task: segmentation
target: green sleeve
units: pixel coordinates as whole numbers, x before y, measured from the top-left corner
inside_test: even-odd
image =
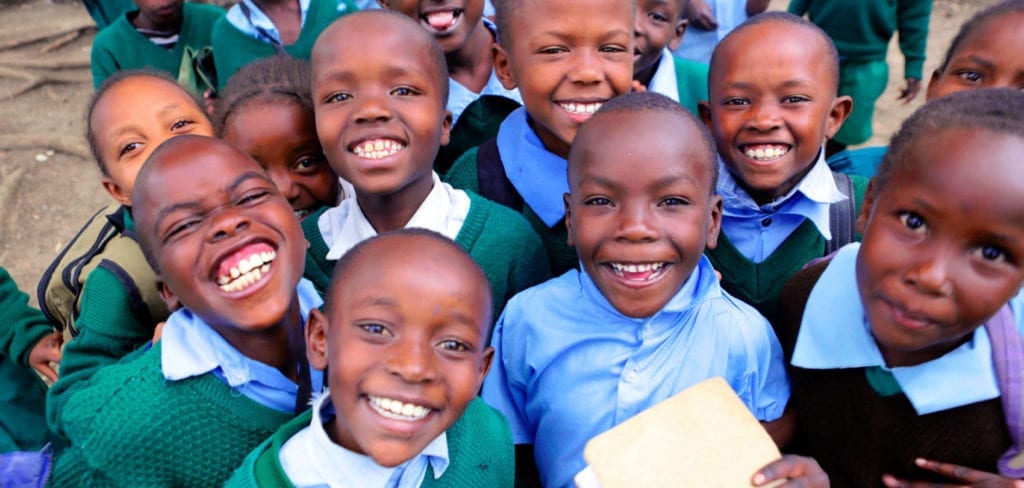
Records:
[[[0,360],[5,357],[10,358],[12,362],[28,367],[28,357],[33,347],[44,337],[54,331],[42,312],[28,305],[28,296],[17,288],[16,284],[7,271],[0,266]]]
[[[552,277],[550,264],[546,252],[540,239],[524,219],[517,219],[523,225],[516,225],[519,236],[516,241],[517,245],[508,247],[508,251],[512,253],[511,259],[512,263],[508,279],[507,296],[503,298],[506,303],[514,295],[524,290],[547,280]],[[499,314],[503,310],[497,310]],[[493,318],[497,321],[497,315]]]
[[[104,41],[107,37],[97,36],[92,46],[91,55],[90,67],[94,85],[94,89],[98,89],[105,79],[118,70],[118,66],[112,51],[107,48]]]
[[[787,10],[791,13],[800,16],[802,16],[807,13],[809,5],[810,0],[791,0]]]
[[[925,59],[926,48],[932,4],[932,0],[900,0],[898,6],[898,32],[900,48],[905,58],[904,77],[909,78],[922,79],[923,66]]]
[[[477,158],[478,148],[473,148],[468,150],[454,162],[451,168],[445,175],[443,179],[457,189],[461,189],[475,192],[479,192],[479,185],[477,165]]]

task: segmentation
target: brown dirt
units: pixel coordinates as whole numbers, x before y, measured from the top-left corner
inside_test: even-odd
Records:
[[[32,295],[39,277],[61,248],[75,233],[84,220],[110,199],[99,185],[99,173],[94,163],[85,153],[83,113],[92,90],[88,67],[89,50],[94,31],[87,28],[82,36],[72,39],[60,36],[10,47],[11,42],[42,34],[64,32],[88,25],[90,20],[81,3],[49,0],[0,0],[0,205],[3,215],[0,225],[0,265],[9,270],[21,287]],[[974,11],[995,0],[935,0],[925,73],[931,73],[961,23]],[[876,135],[869,144],[884,144],[903,118],[923,102],[923,94],[907,107],[894,101],[902,80],[902,58],[894,44],[889,55],[894,67],[889,88],[879,103],[875,123]],[[23,75],[40,75],[53,79],[16,96],[9,96],[28,87]],[[788,0],[773,0],[772,9],[783,9]],[[68,41],[62,45],[50,45],[54,39]],[[46,69],[45,65],[64,66],[59,69]]]

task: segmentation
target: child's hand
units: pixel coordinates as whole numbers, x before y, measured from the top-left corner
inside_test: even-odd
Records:
[[[709,6],[705,0],[691,0],[688,9],[688,25],[700,30],[714,30],[718,28],[718,23],[714,16],[713,9]]]
[[[44,337],[39,341],[35,345],[30,352],[28,360],[29,365],[37,372],[52,382],[56,382],[58,375],[50,363],[58,364],[62,359],[61,346],[63,337],[60,332],[55,332]]]
[[[1024,481],[1005,478],[997,474],[985,472],[953,464],[919,458],[914,461],[919,468],[934,472],[957,482],[948,484],[916,482],[900,479],[890,475],[883,475],[883,483],[890,488],[913,488],[917,487],[924,488],[948,486],[949,487],[959,486],[982,487],[1001,487],[1024,488]]]
[[[163,321],[158,323],[155,327],[152,342],[154,344],[159,341],[162,335],[162,330],[167,321]]]
[[[919,94],[921,83],[921,79],[911,78],[905,78],[906,84],[902,89],[897,100],[902,101],[904,105],[910,103]]]
[[[799,487],[818,488],[828,488],[830,483],[827,475],[813,458],[787,454],[780,459],[769,464],[759,470],[752,478],[752,483],[756,486],[763,486],[773,481],[784,480],[788,481],[778,486],[795,488]]]
[[[638,81],[636,80],[632,80],[631,85],[631,92],[645,92],[647,91],[647,87],[642,84]]]

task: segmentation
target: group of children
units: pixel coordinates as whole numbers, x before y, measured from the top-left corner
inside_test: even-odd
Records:
[[[239,67],[214,100],[213,116],[171,76],[153,71],[120,71],[101,82],[88,111],[88,137],[108,192],[117,202],[85,226],[113,226],[88,257],[95,265],[56,274],[77,292],[58,334],[1,273],[0,370],[5,387],[0,448],[27,452],[52,442],[54,486],[574,486],[587,440],[704,379],[721,375],[787,455],[750,476],[756,487],[783,480],[789,486],[916,486],[920,483],[995,486],[1024,485],[1024,339],[1016,297],[1024,283],[1024,205],[1017,203],[1019,154],[1024,148],[1024,71],[1011,46],[1024,35],[1024,1],[1006,0],[967,21],[929,85],[930,102],[902,125],[872,181],[831,171],[823,151],[858,101],[839,94],[840,54],[821,28],[789,13],[771,12],[753,17],[720,41],[707,68],[683,63],[669,53],[686,1],[498,0],[494,25],[481,16],[482,1],[454,5],[425,2],[381,2],[384,10],[353,13],[330,23],[309,42],[309,63],[286,51]],[[438,165],[440,150],[456,137],[451,97],[483,93],[496,82],[523,105],[493,117],[488,96],[465,103],[464,113],[490,122],[472,137],[488,136],[446,168]],[[306,34],[281,27],[275,46],[292,46]],[[29,368],[57,380],[47,392]]]

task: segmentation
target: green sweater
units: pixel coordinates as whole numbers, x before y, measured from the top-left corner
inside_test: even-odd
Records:
[[[470,403],[461,417],[446,431],[450,463],[440,478],[435,479],[430,465],[421,486],[426,487],[512,487],[514,479],[514,455],[511,435],[507,422],[502,415],[477,398]],[[312,419],[312,413],[308,412],[283,426],[269,439],[265,441],[250,454],[227,482],[225,488],[267,487],[294,488],[280,462],[280,450],[287,440],[309,425]]]
[[[42,312],[28,305],[28,296],[20,290],[6,270],[0,267],[0,453],[22,450],[38,450],[46,443],[47,435],[44,412],[46,386],[28,364],[28,358],[33,347],[43,338],[54,331]]]
[[[485,272],[491,285],[495,321],[503,309],[507,300],[520,291],[542,282],[550,278],[549,268],[541,242],[523,219],[514,212],[471,192],[467,192],[470,198],[470,208],[462,227],[455,239],[456,243],[469,253]],[[330,282],[330,277],[336,262],[325,259],[330,247],[324,240],[317,223],[325,208],[303,220],[302,224],[305,235],[310,244],[306,254],[305,277],[313,283],[321,295],[325,295]]]
[[[183,7],[183,18],[178,41],[174,48],[169,50],[160,47],[138,32],[128,20],[128,14],[120,16],[115,22],[97,34],[93,42],[91,54],[91,65],[94,87],[98,88],[106,78],[118,70],[143,68],[147,67],[169,73],[173,79],[177,79],[185,48],[190,46],[194,51],[211,45],[211,32],[215,23],[224,16],[224,11],[217,6],[193,3],[185,3]]]
[[[219,89],[223,89],[232,75],[245,65],[251,62],[278,54],[273,44],[261,40],[239,30],[224,17],[213,26],[212,41],[216,71],[218,76]],[[320,33],[336,19],[342,15],[354,12],[358,9],[350,0],[344,0],[339,4],[339,0],[311,0],[299,36],[293,44],[284,46],[284,51],[295,58],[309,59],[314,44]]]
[[[167,486],[209,487],[220,486],[253,448],[294,417],[292,413],[273,410],[237,393],[211,373],[178,381],[166,381],[161,370],[161,348],[159,342],[143,354],[100,371],[66,403],[62,420],[71,445],[56,461],[50,487],[118,486],[145,487]]]
[[[679,99],[680,103],[696,117],[699,117],[698,106],[700,101],[708,101],[708,80],[709,68],[706,64],[673,56]]]
[[[932,4],[932,0],[791,0],[788,11],[797,15],[807,14],[810,21],[821,27],[833,40],[843,61],[882,61],[886,59],[888,45],[894,33],[898,30],[900,48],[905,58],[904,77],[921,79]]]

